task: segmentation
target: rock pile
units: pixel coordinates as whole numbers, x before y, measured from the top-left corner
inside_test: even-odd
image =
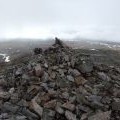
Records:
[[[73,49],[67,46],[60,40],[57,37],[55,40],[55,44],[50,47],[44,51],[40,49],[36,49],[35,53],[38,54],[33,56],[33,58],[28,61],[28,63],[12,66],[6,69],[4,73],[0,75],[0,120],[61,120],[120,120],[120,68],[113,67],[104,65],[96,65],[88,58],[82,59],[84,58],[76,54]]]

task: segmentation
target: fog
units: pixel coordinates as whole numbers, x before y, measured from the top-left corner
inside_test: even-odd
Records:
[[[9,39],[10,38],[47,38],[57,36],[63,38],[81,38],[106,40],[119,41],[120,39],[120,17],[119,13],[120,9],[120,0],[0,0],[0,37],[1,39],[5,38]]]

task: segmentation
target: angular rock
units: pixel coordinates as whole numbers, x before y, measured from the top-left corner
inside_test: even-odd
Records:
[[[18,93],[13,93],[15,94],[11,94],[10,101],[13,105],[14,104],[18,102],[20,100],[19,95]]]
[[[82,61],[81,63],[77,63],[76,67],[79,71],[80,70],[81,73],[89,73],[93,71],[93,63],[90,61]]]
[[[88,120],[110,120],[111,111],[106,111],[108,112],[101,112],[94,115],[88,118]]]
[[[69,93],[67,92],[63,92],[61,96],[61,97],[65,99],[69,99]]]
[[[120,111],[120,102],[113,102],[112,105],[112,110],[115,110]]]
[[[77,86],[78,85],[79,87],[79,85],[83,85],[88,81],[86,79],[81,76],[79,76],[75,78],[75,82]]]
[[[62,107],[68,110],[73,111],[75,110],[75,105],[68,102],[67,102],[63,104]]]
[[[15,88],[10,88],[9,93],[12,94],[15,92]]]
[[[49,81],[49,74],[46,72],[45,71],[41,79],[44,83],[45,82]]]
[[[73,75],[75,77],[80,76],[82,74],[76,69],[69,69],[68,73]]]
[[[0,86],[5,87],[3,86],[7,86],[7,82],[3,79],[0,79]]]
[[[56,84],[58,87],[63,88],[70,86],[70,81],[69,81],[64,78],[57,77]]]
[[[35,86],[31,86],[31,88],[29,88],[27,92],[24,97],[25,97],[26,101],[30,101],[37,95],[39,91],[39,87]]]
[[[37,64],[34,69],[35,69],[35,75],[38,77],[42,77],[44,73],[40,64]]]
[[[55,111],[54,111],[50,109],[44,109],[43,116],[42,115],[42,120],[53,120],[55,116]]]
[[[43,108],[39,105],[37,103],[34,98],[31,102],[31,109],[33,109],[41,118],[43,114]]]
[[[10,112],[15,113],[19,110],[19,106],[14,105],[8,102],[5,102],[3,106],[3,109]]]
[[[27,117],[25,116],[16,116],[16,118],[14,119],[19,120],[27,120]]]
[[[22,72],[22,68],[18,68],[15,73],[15,75],[16,77],[21,76],[22,76],[23,70]]]
[[[39,117],[28,109],[24,108],[19,112],[21,113],[29,119],[31,120],[35,119],[33,120],[38,120],[39,118]]]
[[[44,63],[44,67],[47,68],[48,68],[48,64],[46,63]]]
[[[52,72],[50,76],[53,80],[54,78],[55,80],[56,76],[55,72]]]
[[[58,69],[59,73],[61,76],[62,77],[66,76],[64,75],[64,71],[62,69]]]
[[[49,101],[50,99],[50,98],[49,94],[45,93],[47,94],[44,94],[37,98],[37,102],[42,104],[43,105]]]
[[[77,120],[76,115],[69,111],[65,111],[65,115],[67,119],[68,120]]]
[[[58,104],[55,108],[56,112],[58,112],[60,114],[64,114],[64,111]]]
[[[76,96],[70,96],[69,99],[70,103],[74,103],[76,100]]]
[[[55,108],[56,104],[56,100],[52,100],[44,104],[44,107],[47,108]]]
[[[0,114],[0,120],[8,119],[9,117],[8,113],[4,113]]]
[[[2,99],[6,100],[10,98],[10,93],[8,92],[1,91],[0,94],[0,99]]]
[[[67,75],[67,79],[72,82],[74,82],[74,78],[70,75]]]
[[[35,47],[34,52],[35,55],[43,53],[42,52],[42,48],[36,48]]]
[[[69,56],[67,55],[66,54],[64,58],[67,63],[69,60]]]
[[[106,81],[104,80],[108,80],[109,82],[110,78],[103,72],[98,72],[98,77],[103,80]]]

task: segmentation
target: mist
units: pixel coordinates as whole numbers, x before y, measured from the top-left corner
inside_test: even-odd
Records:
[[[2,39],[21,38],[50,38],[56,36],[63,38],[73,39],[76,38],[85,38],[89,39],[102,40],[119,41],[120,39],[120,18],[119,14],[120,8],[119,9],[120,4],[120,0],[75,0],[77,1],[71,0],[34,0],[0,0],[0,37],[2,41]]]

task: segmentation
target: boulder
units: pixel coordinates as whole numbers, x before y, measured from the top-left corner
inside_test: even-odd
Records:
[[[93,71],[93,63],[90,61],[83,61],[76,63],[75,67],[76,65],[76,69],[77,69],[82,73],[89,73]]]

